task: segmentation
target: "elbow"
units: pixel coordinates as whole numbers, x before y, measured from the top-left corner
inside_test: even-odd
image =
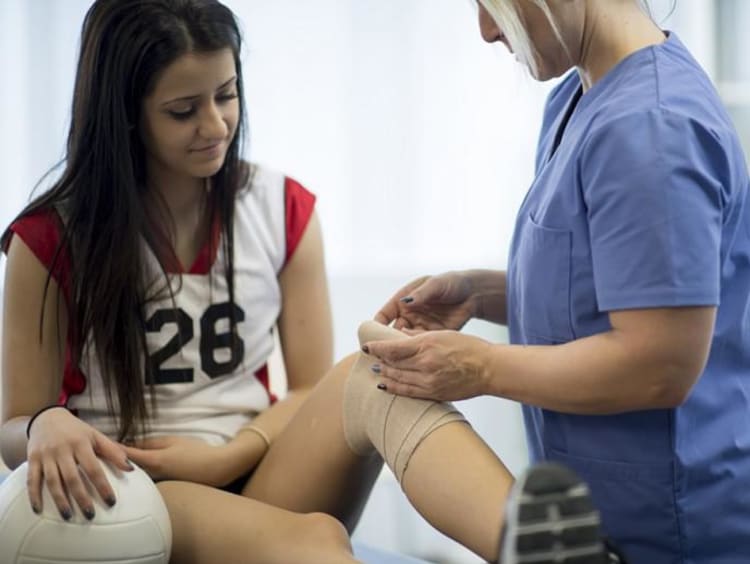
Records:
[[[664,409],[678,408],[687,401],[694,386],[702,372],[703,366],[698,367],[692,366],[688,367],[682,364],[672,364],[659,370],[650,389],[650,407]]]
[[[686,388],[679,386],[665,386],[655,390],[652,400],[652,407],[659,409],[671,409],[679,407],[685,403],[690,394],[690,388]]]
[[[17,419],[11,419],[4,422],[0,427],[0,459],[9,469],[13,470],[22,464],[26,461],[26,439],[25,434],[26,420],[25,418],[19,422]],[[24,429],[22,435],[20,429]]]

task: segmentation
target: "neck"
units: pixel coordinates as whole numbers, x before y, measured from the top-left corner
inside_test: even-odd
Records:
[[[588,4],[579,52],[580,57],[577,68],[585,92],[601,79],[613,68],[624,59],[638,50],[661,43],[665,40],[664,34],[652,20],[633,2],[606,2],[606,7],[598,0]]]
[[[148,180],[148,203],[153,209],[164,211],[153,216],[156,222],[155,229],[166,235],[168,248],[158,251],[168,257],[175,257],[179,264],[186,269],[190,268],[203,245],[209,236],[210,224],[207,208],[209,194],[208,189],[210,185],[208,179],[189,177],[177,177],[172,174],[150,174]]]
[[[205,205],[209,183],[207,179],[171,174],[160,171],[150,171],[148,182],[148,191],[151,200],[161,200],[158,202],[154,201],[153,205],[165,207],[174,222],[178,223],[189,222],[202,215]]]

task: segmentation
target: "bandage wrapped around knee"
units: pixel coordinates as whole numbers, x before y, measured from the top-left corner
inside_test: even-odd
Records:
[[[344,397],[344,434],[349,447],[357,454],[365,456],[377,451],[401,482],[409,461],[422,440],[438,428],[450,422],[466,422],[463,416],[450,403],[397,396],[377,388],[379,378],[370,369],[378,361],[374,357],[361,353],[354,365],[346,385]],[[373,321],[366,321],[360,325],[358,333],[360,345],[372,341],[409,338],[404,333]]]

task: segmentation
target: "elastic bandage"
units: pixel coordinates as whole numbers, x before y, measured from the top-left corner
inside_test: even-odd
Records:
[[[379,453],[401,483],[410,459],[421,442],[431,433],[449,422],[467,422],[451,403],[398,396],[376,388],[380,378],[370,370],[378,361],[375,357],[362,353],[354,364],[345,388],[343,416],[344,435],[351,450],[361,456],[371,455],[375,450]],[[372,341],[410,338],[404,333],[373,321],[366,321],[360,325],[358,333],[360,345]]]

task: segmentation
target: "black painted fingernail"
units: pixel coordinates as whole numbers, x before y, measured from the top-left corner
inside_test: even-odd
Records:
[[[369,354],[369,347],[366,345],[362,345],[361,349],[365,354]]]
[[[86,519],[90,521],[94,519],[95,515],[95,512],[93,508],[88,508],[83,510],[83,513],[86,518]]]
[[[381,367],[379,364],[375,364],[371,366],[371,370],[373,373],[380,374],[381,372]]]
[[[37,505],[33,504],[31,505],[32,509],[35,514],[40,514],[41,512],[41,510]]]
[[[72,513],[70,509],[65,509],[60,511],[60,513],[62,517],[65,521],[69,521],[72,517]]]
[[[113,507],[116,503],[116,500],[114,496],[109,496],[105,498],[105,502],[109,507]]]
[[[409,296],[407,296],[400,299],[401,302],[407,304],[412,303],[414,300],[414,298]]]
[[[380,390],[386,391],[387,389],[386,385],[382,382],[377,384],[377,388]]]

